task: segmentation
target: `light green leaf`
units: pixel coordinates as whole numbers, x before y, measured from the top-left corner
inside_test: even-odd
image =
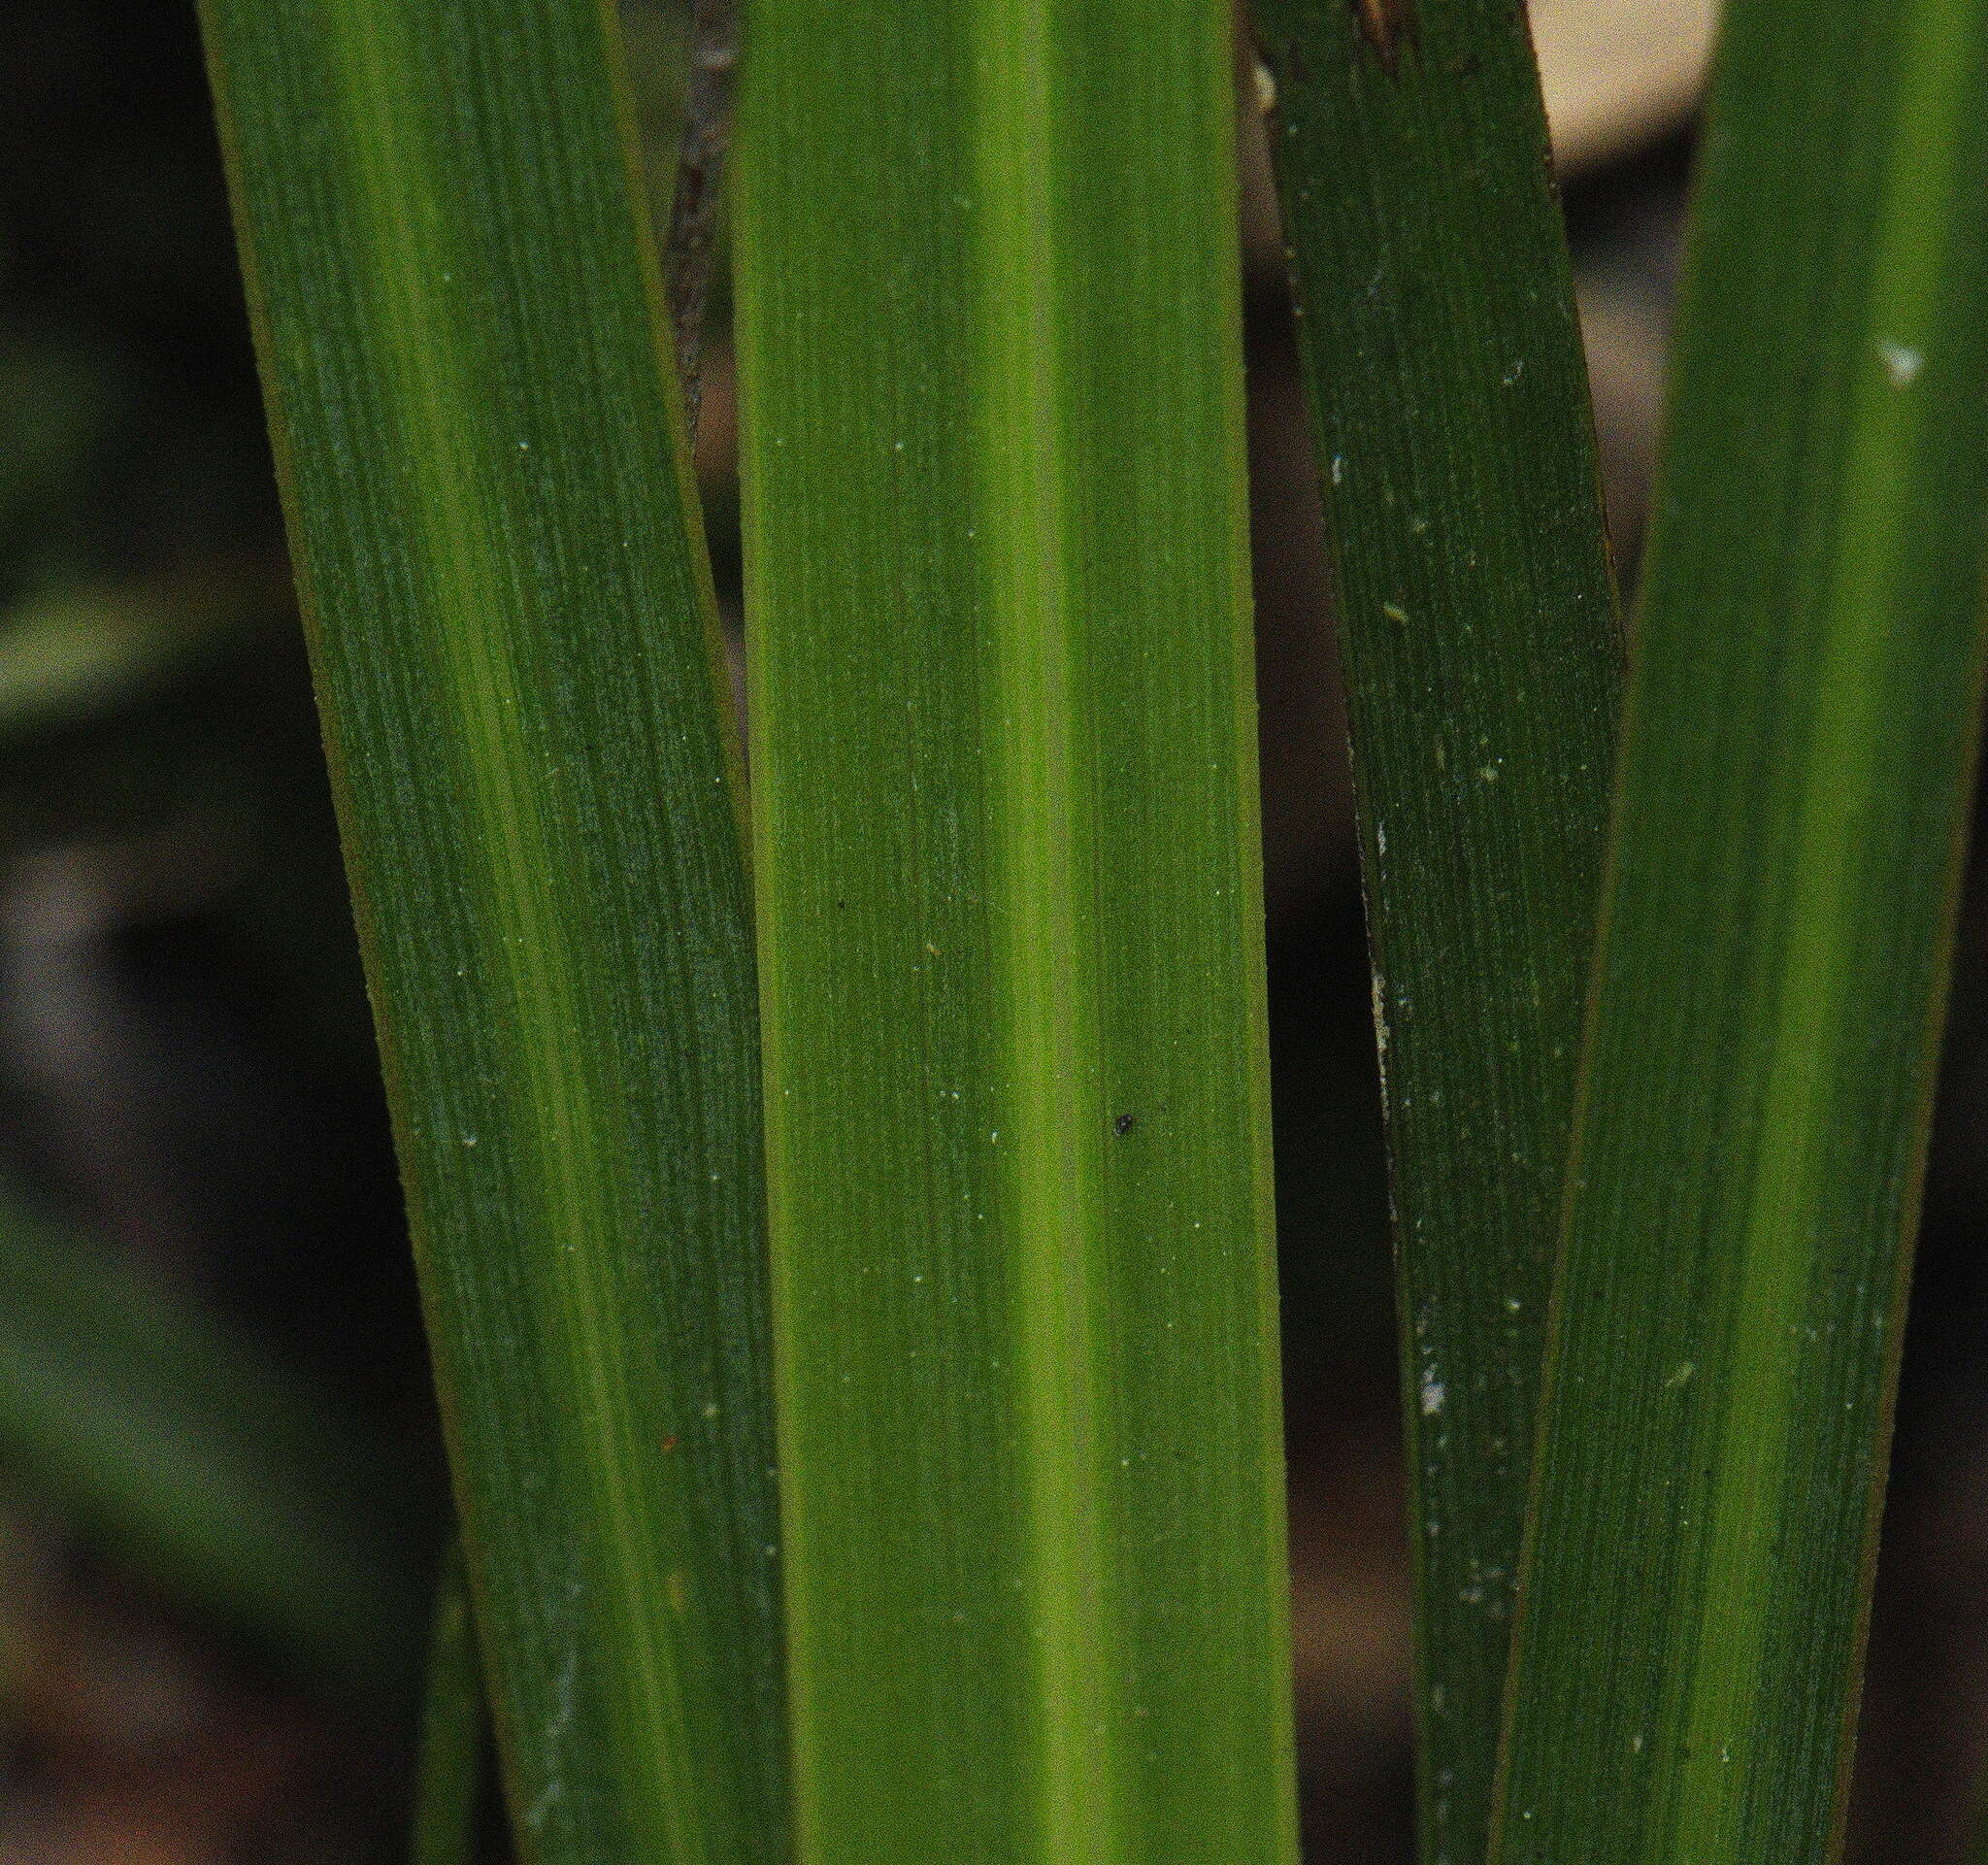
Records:
[[[769,1161],[799,1835],[810,1865],[1288,1859],[1293,1815],[1241,397],[1230,21],[1221,3],[763,0],[750,18],[737,148],[736,253]]]

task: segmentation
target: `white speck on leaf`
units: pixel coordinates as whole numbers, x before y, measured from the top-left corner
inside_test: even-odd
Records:
[[[1378,1082],[1383,1108],[1387,1105],[1388,1090],[1387,1072],[1387,1055],[1389,1032],[1385,1012],[1385,986],[1383,977],[1376,971],[1372,976],[1372,1004],[1375,1035]]]
[[[1424,1416],[1438,1415],[1442,1409],[1446,1395],[1443,1383],[1425,1374],[1420,1388],[1420,1411]]]
[[[564,1793],[564,1782],[556,1777],[547,1782],[526,1812],[525,1820],[527,1826],[536,1831],[543,1826],[552,1808]]]
[[[1923,355],[1918,350],[1889,342],[1880,341],[1877,347],[1879,357],[1888,380],[1894,388],[1903,388],[1909,385],[1919,374],[1923,364]]]
[[[546,1748],[552,1755],[555,1769],[560,1765],[558,1750],[574,1720],[578,1659],[578,1650],[568,1648],[555,1681],[553,1714],[546,1730]],[[566,1790],[563,1777],[555,1772],[547,1782],[526,1811],[526,1824],[535,1830],[542,1826]]]

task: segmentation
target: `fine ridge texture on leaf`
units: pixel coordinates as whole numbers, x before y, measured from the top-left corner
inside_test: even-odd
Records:
[[[507,1788],[526,1860],[735,1865],[783,1855],[784,1810],[752,951],[713,614],[608,10],[590,0],[528,0],[496,13],[457,0],[213,0],[203,9],[274,434],[388,1084]]]
[[[1976,731],[1988,453],[1988,155],[1977,116],[1988,75],[1988,13],[1972,0],[1916,0],[1881,10],[1733,0],[1709,109],[1676,338],[1670,425],[1640,607],[1559,1282],[1493,1855],[1497,1865],[1675,1865],[1688,1859],[1815,1865],[1838,1848],[1889,1416]]]
[[[768,0],[754,10],[742,82],[736,225],[755,820],[799,1837],[813,1865],[1066,1865],[1289,1859],[1294,1826],[1241,397],[1231,22],[1219,2]]]
[[[1349,7],[1341,0],[1256,0],[1255,18],[1276,99],[1270,126],[1336,568],[1390,1158],[1416,1574],[1418,1763],[1422,1848],[1431,1865],[1479,1860],[1485,1842],[1585,987],[1594,936],[1619,696],[1621,651],[1569,256],[1547,163],[1546,125],[1524,22],[1504,0],[1425,0],[1417,7]]]

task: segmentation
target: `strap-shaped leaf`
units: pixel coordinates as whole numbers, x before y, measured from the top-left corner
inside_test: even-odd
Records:
[[[1414,1535],[1421,1831],[1429,1865],[1470,1865],[1485,1844],[1587,970],[1592,949],[1618,706],[1620,649],[1568,250],[1547,165],[1546,126],[1523,19],[1503,0],[1423,0],[1418,8],[1332,0],[1257,0],[1256,17],[1275,99],[1272,135],[1336,565],[1390,1158]]]
[[[510,1798],[527,1858],[705,1865],[779,1857],[784,1833],[752,957],[709,587],[607,10],[590,0],[531,0],[495,10],[452,0],[210,0],[204,11],[268,398],[388,1083]]]
[[[1988,11],[1975,0],[1908,0],[1885,9],[1733,0],[1706,127],[1675,350],[1673,405],[1641,603],[1555,1318],[1494,1860],[1809,1865],[1832,1856],[1838,1831],[1976,725],[1988,458],[1988,150],[1978,119],[1988,71]]]
[[[1293,1820],[1241,394],[1230,23],[1221,0],[764,0],[750,16],[737,145],[736,226],[756,842],[799,1835],[814,1865],[1288,1859]]]

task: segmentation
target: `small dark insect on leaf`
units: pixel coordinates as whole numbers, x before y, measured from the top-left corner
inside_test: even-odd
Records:
[[[1131,1132],[1137,1123],[1137,1117],[1135,1114],[1128,1112],[1117,1115],[1112,1123],[1113,1133],[1119,1137],[1123,1137]]]
[[[1418,34],[1413,0],[1351,0],[1354,15],[1362,32],[1389,77],[1395,76],[1403,47],[1416,44]]]

